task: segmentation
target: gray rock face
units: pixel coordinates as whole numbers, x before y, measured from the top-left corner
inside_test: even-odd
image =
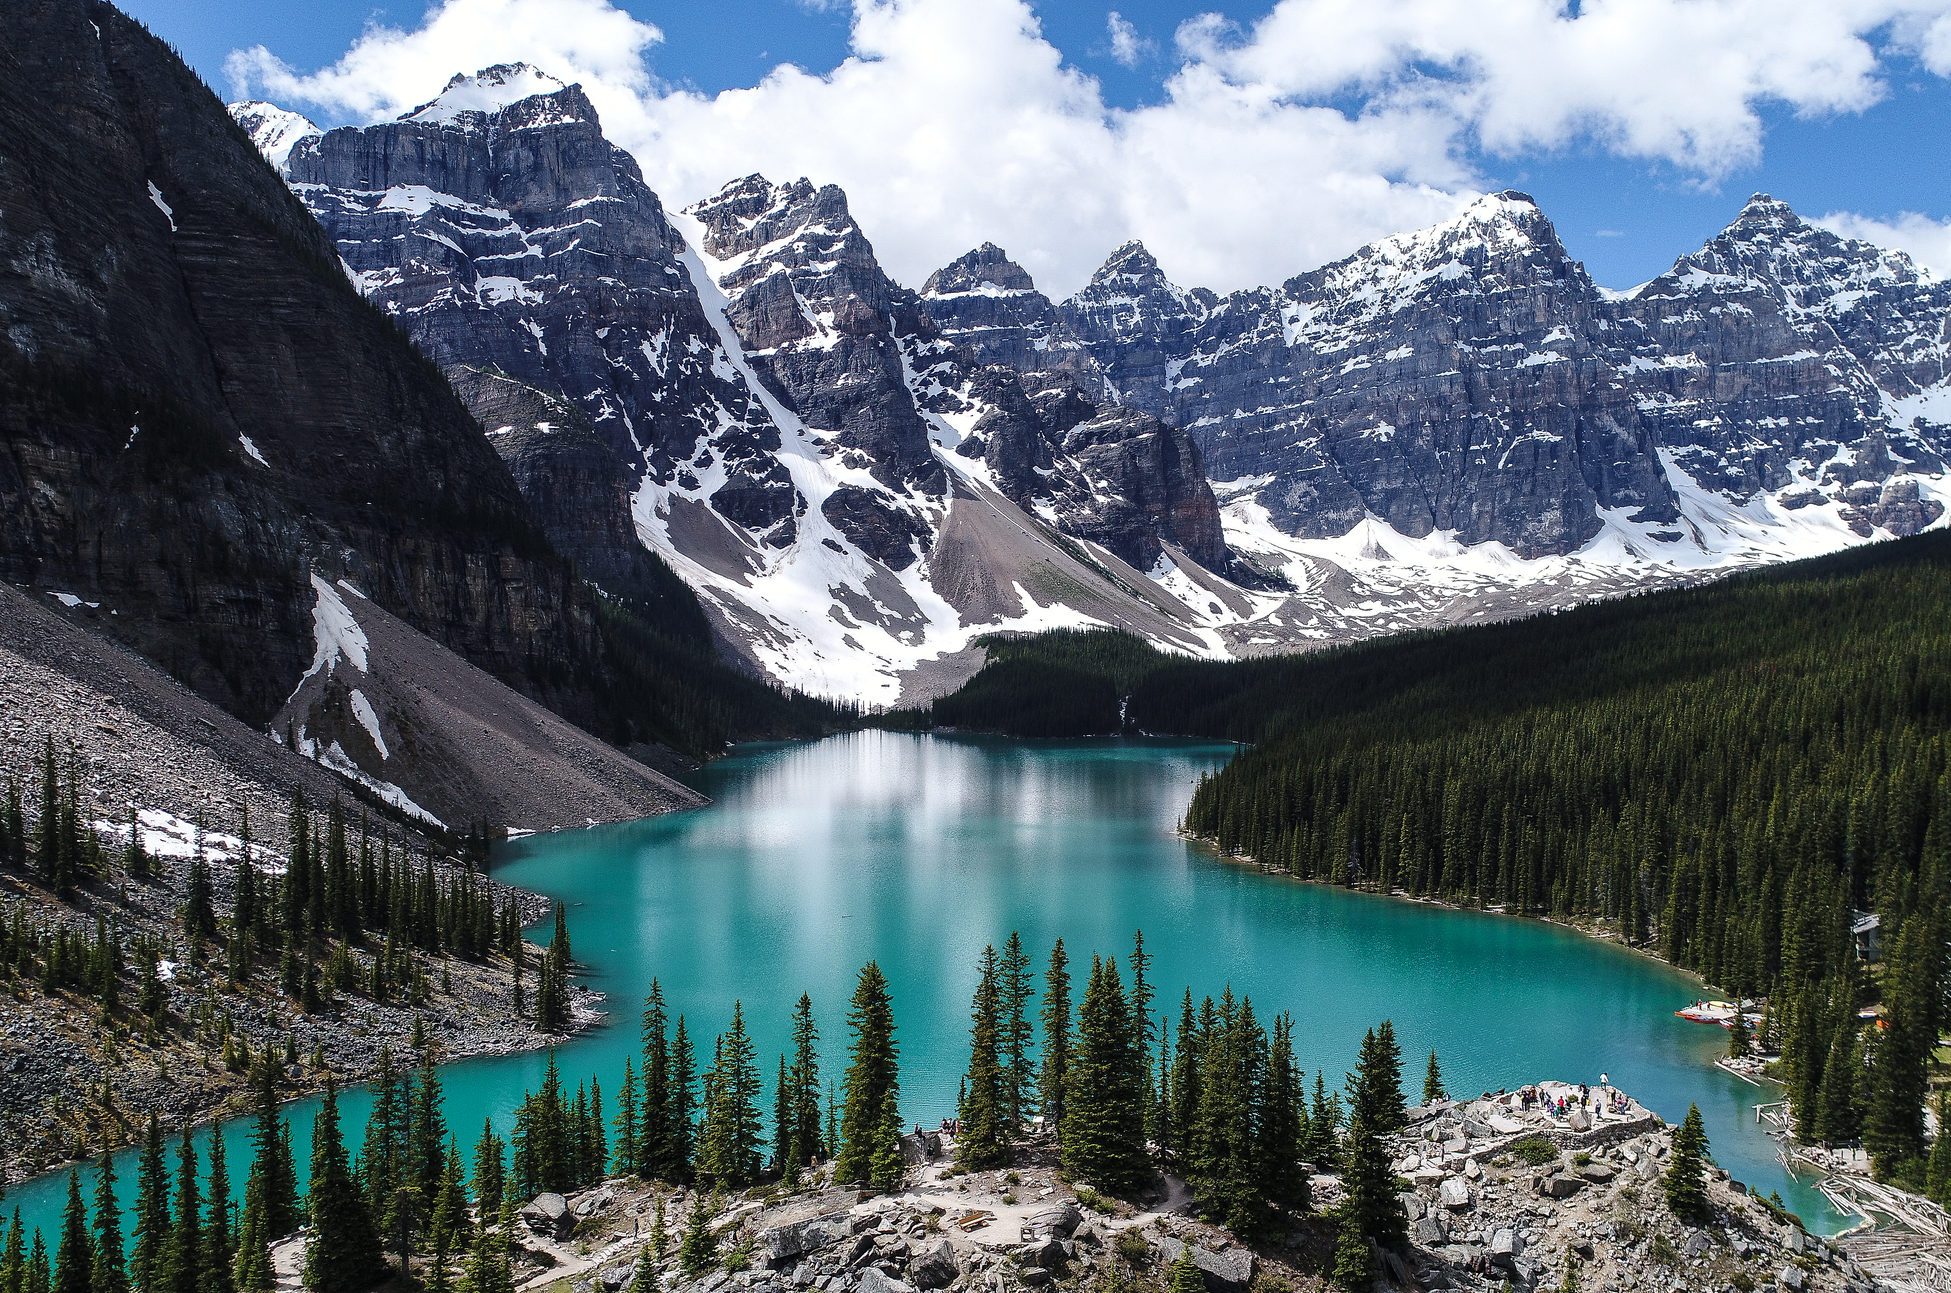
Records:
[[[571,1214],[565,1197],[555,1193],[542,1193],[521,1208],[519,1216],[525,1226],[534,1233],[556,1239],[566,1238],[573,1228],[576,1218]]]
[[[606,588],[630,596],[656,579],[632,523],[630,490],[637,481],[715,480],[707,505],[768,543],[785,544],[793,538],[796,494],[778,456],[778,432],[726,357],[681,258],[684,247],[631,156],[607,142],[585,94],[521,64],[454,78],[441,97],[394,122],[340,129],[298,141],[286,166],[292,184],[337,244],[360,285],[455,380],[554,534]],[[590,479],[592,436],[616,467],[604,479]],[[512,384],[538,393],[525,406]]]
[[[915,1286],[924,1290],[941,1289],[952,1283],[960,1275],[960,1264],[950,1243],[945,1239],[941,1239],[915,1253],[909,1263],[909,1275]]]
[[[730,301],[727,313],[762,381],[810,429],[830,437],[844,464],[864,470],[891,488],[938,499],[946,492],[946,477],[931,448],[928,427],[910,391],[905,365],[909,351],[924,350],[937,340],[934,326],[914,296],[885,277],[837,186],[814,187],[805,180],[779,186],[752,175],[688,210],[704,230],[703,250],[717,262],[737,261],[719,280]],[[905,541],[912,527],[874,513],[895,511],[862,494],[828,516],[853,541],[892,569],[906,568],[918,555]]]
[[[331,244],[192,73],[164,45],[112,7],[73,0],[30,0],[7,7],[5,44],[14,69],[0,107],[12,127],[0,142],[0,259],[0,367],[0,577],[65,589],[116,609],[100,626],[229,712],[259,727],[276,712],[314,656],[312,570],[348,579],[411,626],[562,712],[586,720],[594,708],[593,602],[549,549],[506,471],[448,385],[348,288]]]
[[[1917,397],[1951,377],[1951,286],[1930,282],[1905,257],[1810,226],[1781,201],[1757,194],[1726,230],[1622,303],[1633,353],[1623,366],[1646,418],[1679,467],[1700,484],[1736,498],[1804,483],[1817,495],[1853,486],[1878,486],[1848,495],[1847,519],[1863,534],[1879,524],[1897,533],[1912,533],[1938,514],[1935,506],[1910,508],[1914,494],[1883,503],[1881,483],[1902,470],[1942,471],[1949,410],[1927,417]]]
[[[977,363],[1004,365],[1023,372],[1065,372],[1076,378],[1083,389],[1095,393],[1102,391],[1103,376],[1082,341],[1070,333],[1054,303],[1036,288],[1029,274],[992,243],[985,243],[932,274],[922,289],[922,304],[939,327],[942,335],[965,349]]]
[[[1193,430],[1219,479],[1268,476],[1257,495],[1279,527],[1309,538],[1342,534],[1370,514],[1412,537],[1453,530],[1464,543],[1500,541],[1526,557],[1576,547],[1597,532],[1599,507],[1624,507],[1647,518],[1672,519],[1675,506],[1629,392],[1592,351],[1604,302],[1530,199],[1509,192],[1484,199],[1451,224],[1385,241],[1276,288],[1242,292],[1215,303],[1164,289],[1148,256],[1147,274],[1114,279],[1138,285],[1110,311],[1100,281],[1064,307],[1127,400]]]
[[[1193,1262],[1199,1270],[1210,1293],[1241,1293],[1251,1285],[1257,1268],[1257,1260],[1251,1250],[1238,1245],[1216,1252],[1193,1243],[1190,1247]],[[1158,1236],[1151,1241],[1165,1264],[1176,1260],[1187,1245],[1171,1236]]]
[[[1029,512],[1054,519],[1066,533],[1100,544],[1140,571],[1155,567],[1167,541],[1208,570],[1224,572],[1230,561],[1217,503],[1206,479],[1200,452],[1186,433],[1150,415],[1128,408],[1098,408],[1066,374],[1026,374],[1019,380],[998,367],[980,371],[970,383],[971,395],[987,408],[956,452],[981,459],[1001,492]]]
[[[1950,415],[1929,393],[1951,375],[1951,289],[1922,277],[1904,257],[1813,229],[1780,203],[1758,197],[1727,231],[1653,283],[1622,299],[1597,289],[1528,196],[1507,192],[1481,199],[1448,224],[1387,239],[1280,286],[1217,297],[1173,288],[1140,246],[1122,248],[1084,291],[1058,308],[1061,322],[1085,343],[1123,400],[1191,430],[1219,480],[1245,479],[1278,528],[1307,538],[1340,535],[1370,514],[1412,537],[1446,530],[1465,543],[1501,541],[1523,557],[1572,551],[1596,534],[1606,513],[1656,526],[1680,520],[1678,490],[1697,484],[1739,501],[1800,482],[1814,501],[1837,501],[1848,524],[1907,534],[1937,514],[1933,502],[1843,490],[1913,471],[1940,471]]]

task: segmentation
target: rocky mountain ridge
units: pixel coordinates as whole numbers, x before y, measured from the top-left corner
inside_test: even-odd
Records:
[[[989,628],[1084,617],[1123,624],[1186,649],[1211,649],[1206,598],[1195,610],[1146,574],[1182,561],[1208,577],[1232,562],[1196,448],[1178,431],[1138,411],[1104,408],[1069,374],[1023,378],[945,341],[918,295],[888,280],[838,189],[746,177],[680,215],[667,215],[627,154],[607,144],[583,93],[523,66],[457,77],[440,97],[396,121],[300,138],[285,167],[292,186],[334,240],[364,293],[410,332],[466,399],[559,547],[610,594],[631,597],[630,564],[662,557],[702,594],[720,640],[769,675],[829,693],[894,699],[905,678]],[[239,120],[276,121],[255,107],[239,108]]]
[[[1910,533],[1944,516],[1926,481],[1941,475],[1951,432],[1951,293],[1898,254],[1816,229],[1778,201],[1758,194],[1720,236],[1631,294],[1597,288],[1529,196],[1506,191],[1478,199],[1448,223],[1382,241],[1277,286],[1217,296],[1176,288],[1139,245],[1119,249],[1084,291],[1057,307],[1058,325],[1089,348],[1119,398],[1188,428],[1232,500],[1255,504],[1279,533],[1301,540],[1333,540],[1373,520],[1412,540],[1440,535],[1467,546],[1494,544],[1525,560],[1572,555],[1623,524],[1639,552],[1656,563],[1689,564],[1727,544],[1687,498],[1700,491],[1769,522],[1812,506],[1855,536]]]
[[[562,545],[609,590],[641,548],[657,552],[702,596],[719,641],[763,673],[820,691],[881,701],[939,691],[968,673],[979,632],[1082,622],[1115,623],[1182,651],[1234,656],[1523,612],[1942,524],[1943,449],[1951,443],[1951,295],[1898,254],[1835,237],[1761,197],[1708,246],[1632,294],[1598,288],[1527,195],[1493,193],[1434,228],[1392,237],[1277,286],[1227,294],[1177,287],[1142,243],[1121,246],[1076,296],[1053,303],[999,247],[984,243],[910,291],[887,277],[839,188],[746,176],[681,214],[664,213],[626,154],[607,145],[581,92],[525,67],[458,76],[441,98],[396,122],[332,131],[293,146],[287,174],[377,303],[401,320],[462,391]],[[612,276],[577,258],[628,233],[639,250]]]
[[[338,250],[217,99],[164,44],[111,5],[90,0],[26,0],[0,17],[0,134],[0,501],[0,579],[48,595],[80,627],[118,641],[261,734],[309,729],[373,748],[360,783],[461,828],[495,805],[469,802],[465,784],[486,766],[470,763],[484,715],[505,717],[506,754],[543,784],[599,768],[601,816],[637,816],[691,799],[644,768],[614,767],[593,731],[619,744],[663,740],[672,730],[637,646],[660,607],[648,594],[627,610],[596,594],[543,529],[508,468],[442,374],[349,284]],[[361,680],[365,711],[346,723],[348,697],[319,681],[327,650],[327,597],[370,607],[399,676]],[[319,139],[288,115],[257,104],[247,113],[273,145],[311,156]],[[688,607],[701,650],[708,631],[688,589],[663,570],[661,631]],[[463,691],[432,705],[413,679],[452,678]]]

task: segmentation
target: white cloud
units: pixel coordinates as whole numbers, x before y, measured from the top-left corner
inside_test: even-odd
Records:
[[[984,238],[1001,243],[1056,295],[1076,289],[1111,247],[1141,236],[1177,280],[1223,288],[1279,280],[1385,234],[1445,217],[1483,183],[1474,159],[1592,140],[1621,154],[1665,160],[1709,178],[1756,157],[1763,141],[1759,107],[1778,103],[1807,114],[1860,111],[1886,92],[1880,68],[1893,47],[1915,54],[1921,65],[1951,75],[1951,0],[1588,0],[1569,18],[1559,0],[1280,0],[1250,29],[1207,14],[1176,31],[1174,68],[1155,103],[1119,110],[1045,38],[1028,0],[853,0],[851,56],[827,72],[780,65],[755,85],[707,95],[657,82],[647,61],[661,34],[600,0],[441,0],[418,29],[370,28],[337,63],[313,73],[298,73],[261,48],[232,55],[236,88],[350,118],[375,119],[417,106],[456,72],[520,58],[586,87],[613,139],[633,151],[665,201],[681,206],[750,171],[841,184],[891,273],[910,284]],[[1138,55],[1139,33],[1115,11],[1107,21],[1113,56]]]
[[[656,92],[645,56],[663,38],[660,30],[614,7],[608,0],[436,0],[418,28],[409,31],[372,23],[335,64],[301,74],[263,45],[231,52],[224,67],[235,91],[312,105],[342,119],[370,120],[399,114],[434,97],[454,74],[472,72],[497,63],[528,62],[562,79],[582,81],[601,111]]]
[[[1151,41],[1140,36],[1134,24],[1115,9],[1107,13],[1107,34],[1113,59],[1125,68],[1134,68],[1152,52],[1153,46]]]
[[[1711,178],[1759,157],[1763,129],[1758,107],[1775,103],[1809,115],[1861,111],[1884,95],[1879,41],[1922,51],[1928,62],[1937,41],[1951,60],[1951,4],[1944,0],[1588,0],[1573,13],[1561,0],[1389,0],[1279,0],[1267,17],[1233,40],[1207,38],[1203,53],[1232,78],[1294,97],[1357,93],[1372,102],[1404,98],[1442,103],[1468,122],[1484,148],[1506,155],[1589,137],[1624,155],[1663,160]]]
[[[1811,221],[1842,236],[1859,239],[1905,252],[1918,264],[1940,278],[1951,277],[1951,220],[1939,220],[1916,212],[1904,212],[1892,219],[1886,220],[1849,212],[1833,212]]]

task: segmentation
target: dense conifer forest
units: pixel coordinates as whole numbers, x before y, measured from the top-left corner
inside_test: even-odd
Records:
[[[485,1124],[468,1152],[449,1123],[432,1047],[416,1032],[411,1066],[383,1055],[364,1127],[345,1127],[333,1089],[316,1114],[304,1194],[280,1100],[284,1058],[274,1050],[247,1057],[257,1104],[239,1204],[220,1137],[202,1154],[187,1129],[171,1147],[152,1114],[141,1137],[132,1210],[115,1207],[116,1165],[105,1155],[87,1189],[77,1168],[55,1246],[15,1218],[0,1225],[0,1292],[17,1293],[265,1293],[275,1285],[271,1243],[308,1227],[301,1282],[311,1293],[363,1293],[395,1270],[427,1290],[508,1293],[514,1206],[544,1192],[570,1193],[615,1175],[693,1187],[684,1233],[673,1242],[660,1203],[646,1257],[658,1260],[671,1247],[688,1278],[726,1262],[707,1223],[724,1192],[779,1183],[792,1188],[817,1168],[837,1182],[883,1193],[899,1189],[906,1173],[899,1116],[899,1033],[886,978],[873,962],[861,968],[848,1013],[847,1063],[836,1088],[826,1084],[811,999],[799,998],[790,1053],[778,1056],[769,1127],[762,1110],[763,1071],[736,1002],[701,1071],[686,1019],[671,1017],[655,982],[643,1006],[640,1060],[627,1061],[611,1109],[595,1079],[568,1089],[551,1054],[541,1084],[520,1102],[509,1137]],[[1141,933],[1126,961],[1095,955],[1074,1011],[1065,947],[1051,949],[1038,1006],[1037,977],[1018,937],[983,953],[972,1007],[968,1069],[955,1127],[959,1167],[1006,1165],[1033,1140],[1057,1146],[1065,1176],[1126,1199],[1150,1198],[1164,1170],[1186,1179],[1203,1214],[1249,1238],[1311,1213],[1309,1166],[1340,1167],[1347,1197],[1332,1219],[1332,1278],[1344,1289],[1372,1284],[1380,1251],[1405,1243],[1405,1221],[1384,1139],[1405,1124],[1400,1057],[1389,1022],[1369,1031],[1346,1085],[1347,1107],[1316,1073],[1312,1105],[1293,1055],[1289,1017],[1261,1025],[1249,1000],[1183,997],[1175,1027],[1157,1005]]]
[[[1740,997],[1766,997],[1752,1032],[1783,1056],[1779,1066],[1804,1140],[1867,1145],[1880,1172],[1951,1199],[1951,1152],[1928,1165],[1923,1114],[1945,1013],[1946,904],[1951,884],[1951,535],[1934,533],[1682,590],[1646,594],[1517,622],[1416,635],[1308,655],[1227,664],[1173,659],[1113,633],[1072,633],[1009,643],[965,690],[935,705],[936,719],[1015,732],[1035,693],[1010,691],[1008,678],[1086,674],[1114,699],[1090,709],[1072,733],[1133,730],[1254,742],[1194,795],[1184,825],[1222,850],[1310,880],[1369,887],[1581,922],[1650,950]],[[1851,926],[1867,914],[1879,920],[1877,945],[1858,947]],[[1097,695],[1067,678],[1066,692]]]

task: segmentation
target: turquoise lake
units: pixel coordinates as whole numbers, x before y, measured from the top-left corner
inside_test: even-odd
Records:
[[[845,1008],[859,966],[876,959],[894,988],[905,1117],[931,1125],[951,1113],[965,1054],[969,1002],[981,947],[1019,931],[1040,972],[1053,940],[1063,937],[1079,984],[1092,952],[1125,956],[1142,928],[1162,1003],[1175,1017],[1181,992],[1250,994],[1262,1019],[1292,1011],[1299,1062],[1337,1086],[1368,1026],[1392,1018],[1405,1054],[1405,1088],[1418,1092],[1426,1053],[1436,1048],[1452,1093],[1474,1093],[1546,1078],[1596,1083],[1601,1073],[1674,1122],[1698,1102],[1719,1164],[1765,1193],[1773,1189],[1817,1231],[1843,1224],[1808,1181],[1787,1174],[1754,1118],[1754,1103],[1775,1096],[1712,1067],[1726,1035],[1672,1015],[1702,993],[1694,982],[1652,960],[1539,921],[1458,911],[1295,882],[1222,861],[1177,837],[1175,826],[1199,778],[1231,758],[1232,746],[1153,741],[1025,742],[868,732],[794,745],[746,747],[696,774],[714,804],[699,811],[512,842],[498,852],[497,877],[563,900],[586,983],[608,994],[609,1025],[565,1043],[556,1053],[566,1081],[600,1080],[610,1109],[651,978],[661,980],[672,1013],[683,1013],[702,1057],[741,999],[769,1082],[799,993],[810,992],[821,1028],[824,1072],[836,1080],[845,1067]],[[506,1131],[518,1098],[541,1077],[543,1054],[460,1059],[443,1067],[449,1121],[467,1148],[488,1116]],[[28,1182],[6,1199],[53,1234],[66,1177]],[[315,1101],[290,1108],[302,1165]],[[245,1127],[225,1129],[240,1189]],[[368,1102],[354,1090],[342,1102],[355,1127]]]

